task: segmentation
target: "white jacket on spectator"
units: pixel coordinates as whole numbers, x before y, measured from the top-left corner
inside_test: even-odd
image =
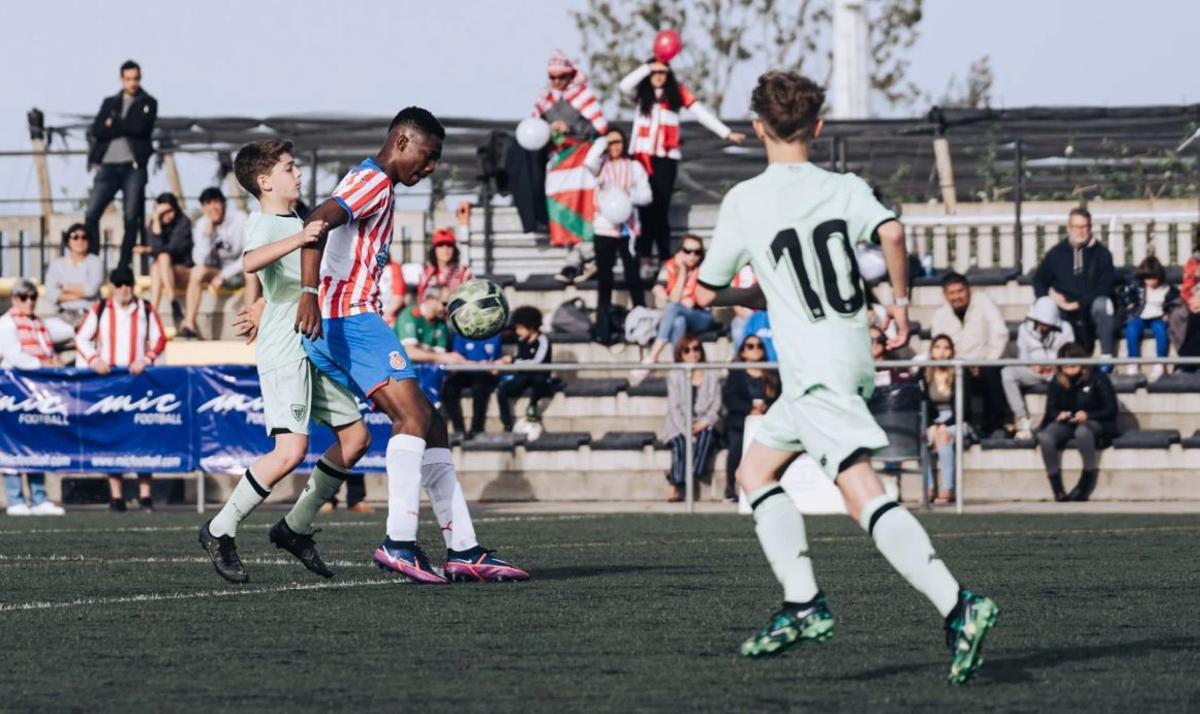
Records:
[[[139,359],[151,365],[164,349],[167,341],[160,318],[157,313],[147,301],[135,298],[124,306],[120,306],[111,298],[92,304],[78,330],[75,340],[77,354],[76,367],[89,366],[97,360],[102,360],[112,367],[126,367]],[[99,311],[103,303],[104,311]]]
[[[1044,296],[1035,301],[1018,330],[1017,343],[1018,359],[1056,359],[1060,348],[1064,345],[1074,341],[1073,329],[1070,324],[1062,319],[1058,308],[1053,299],[1048,296]],[[1036,329],[1034,325],[1035,321],[1054,328],[1045,334]]]
[[[14,308],[0,317],[0,367],[23,369],[37,369],[50,363],[56,354],[50,334],[45,325],[38,317],[17,312]]]
[[[242,273],[242,257],[245,240],[246,214],[229,207],[222,223],[217,226],[214,234],[210,221],[207,216],[201,216],[196,222],[193,229],[193,261],[196,266],[208,266],[210,254],[215,254],[220,266],[216,266],[224,280],[232,279]]]
[[[944,305],[935,312],[931,321],[931,336],[946,334],[954,343],[956,356],[965,359],[999,359],[1004,355],[1009,339],[1008,328],[1000,311],[988,296],[978,291],[972,291],[965,316],[960,320],[949,305]]]
[[[607,153],[608,143],[604,137],[600,137],[592,145],[585,159],[585,167],[597,177],[597,198],[602,191],[617,189],[629,194],[631,203],[635,206],[642,206],[650,204],[653,198],[648,175],[640,162],[624,156],[615,161],[609,158]],[[608,236],[621,236],[621,227],[615,225],[605,218],[601,210],[597,210],[593,219],[594,234]],[[630,235],[636,236],[641,232],[637,223],[637,213],[635,210],[625,224]]]

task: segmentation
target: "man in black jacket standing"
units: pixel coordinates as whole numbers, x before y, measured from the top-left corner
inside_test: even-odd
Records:
[[[1090,355],[1097,337],[1100,342],[1102,356],[1113,356],[1116,338],[1113,293],[1115,278],[1112,253],[1092,235],[1091,216],[1087,209],[1080,207],[1071,210],[1068,217],[1068,239],[1060,242],[1047,252],[1034,275],[1033,284],[1036,297],[1049,295],[1058,306],[1062,315],[1072,326],[1077,342],[1085,347]]]
[[[94,120],[91,131],[93,141],[89,150],[88,163],[97,170],[85,219],[90,253],[98,254],[100,246],[99,219],[119,190],[123,199],[124,232],[121,245],[119,267],[130,267],[132,251],[143,227],[145,188],[148,162],[153,150],[151,138],[157,115],[157,101],[141,88],[140,66],[130,59],[121,65],[120,74],[123,89],[119,94],[105,98]]]

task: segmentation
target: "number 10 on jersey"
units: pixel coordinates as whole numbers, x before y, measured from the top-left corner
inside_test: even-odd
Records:
[[[779,232],[771,244],[771,257],[777,269],[787,259],[810,318],[814,322],[825,319],[828,309],[845,316],[857,314],[865,302],[863,285],[848,235],[848,228],[845,220],[835,219],[820,223],[812,232],[811,242],[818,265],[816,270],[810,271],[805,262],[800,236],[795,229],[789,228]],[[843,297],[839,283],[839,272],[845,273],[847,269],[851,294],[847,297]],[[832,253],[839,249],[844,255],[846,267],[835,266]],[[812,277],[815,273],[819,279],[815,287]]]

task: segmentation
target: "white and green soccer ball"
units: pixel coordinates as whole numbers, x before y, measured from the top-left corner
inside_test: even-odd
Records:
[[[507,324],[509,317],[509,307],[501,287],[494,282],[484,279],[474,279],[463,284],[450,296],[447,308],[447,319],[452,328],[464,338],[475,340],[489,339],[499,333]]]

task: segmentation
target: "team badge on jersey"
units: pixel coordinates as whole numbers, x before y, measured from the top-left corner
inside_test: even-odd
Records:
[[[405,359],[399,351],[392,351],[389,355],[389,362],[391,367],[396,370],[402,370],[407,367],[407,363]]]
[[[290,407],[291,413],[296,421],[303,421],[306,413],[306,406],[301,404],[292,404]]]

